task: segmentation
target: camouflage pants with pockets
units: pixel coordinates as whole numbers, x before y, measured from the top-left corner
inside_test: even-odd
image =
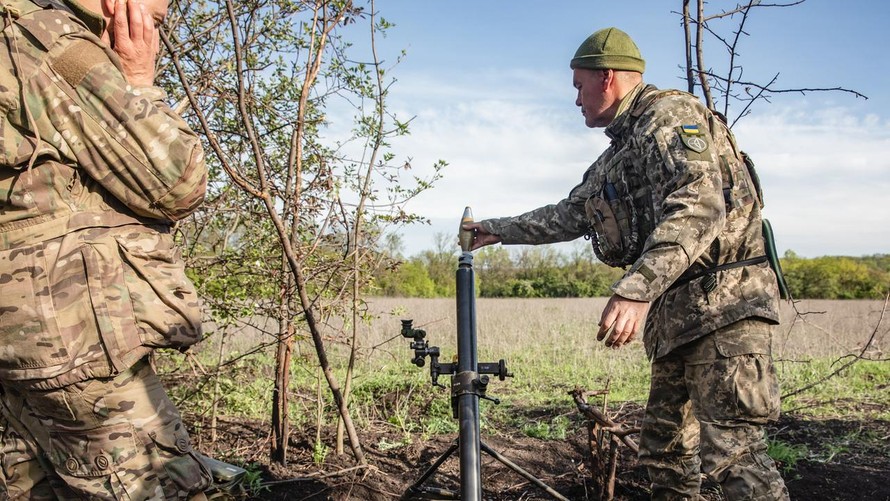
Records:
[[[779,390],[770,350],[771,326],[765,322],[749,319],[737,322],[678,348],[669,354],[653,361],[649,397],[641,430],[640,459],[649,471],[653,500],[698,499],[702,472],[720,485],[727,500],[788,500],[787,490],[773,460],[768,456],[764,426],[768,421],[777,419],[779,412]]]
[[[149,361],[144,359],[114,378],[91,380],[50,391],[21,391],[11,384],[3,384],[0,411],[0,499],[59,500],[196,500],[205,499],[203,492],[211,483],[210,475],[191,447],[188,434],[174,405],[169,399]]]

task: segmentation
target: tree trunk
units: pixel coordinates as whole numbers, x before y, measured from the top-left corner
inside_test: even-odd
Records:
[[[272,441],[270,455],[271,461],[285,465],[287,458],[287,447],[289,435],[288,392],[290,377],[290,370],[293,346],[293,325],[288,316],[289,295],[288,290],[289,275],[284,275],[280,299],[281,303],[279,313],[279,338],[277,344],[275,382],[274,380],[272,411]]]

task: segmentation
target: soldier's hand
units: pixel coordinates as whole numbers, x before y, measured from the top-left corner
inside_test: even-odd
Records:
[[[475,250],[481,247],[501,242],[501,236],[487,232],[479,223],[473,223],[467,223],[462,225],[463,230],[470,230],[474,231],[474,239],[470,250]]]
[[[114,4],[113,21],[113,32],[111,36],[113,50],[119,55],[122,65],[124,74],[130,84],[135,87],[150,86],[154,84],[156,58],[159,50],[159,33],[155,25],[155,21],[147,8],[141,1],[131,0],[117,0]]]
[[[597,340],[602,341],[609,347],[618,348],[631,342],[635,337],[644,324],[650,303],[645,301],[635,301],[614,294],[609,300],[602,314],[597,335]]]

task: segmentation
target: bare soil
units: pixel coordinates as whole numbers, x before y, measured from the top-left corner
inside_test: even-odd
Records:
[[[404,442],[404,435],[383,424],[363,428],[359,431],[369,467],[356,467],[351,454],[328,454],[319,466],[312,459],[313,430],[296,430],[291,438],[287,465],[268,464],[268,424],[223,420],[213,450],[209,447],[209,437],[198,434],[199,448],[212,455],[227,455],[245,458],[260,475],[261,488],[248,493],[248,499],[275,500],[398,500],[456,440],[456,435],[436,436],[425,442],[418,436],[407,445],[392,446]],[[816,420],[794,415],[786,415],[768,429],[770,436],[787,444],[806,446],[806,456],[784,473],[791,498],[797,500],[865,500],[890,501],[890,448],[886,445],[890,435],[890,422],[836,419]],[[494,434],[483,430],[481,441],[570,500],[600,500],[601,487],[592,477],[592,458],[587,438],[587,426],[581,415],[572,416],[573,426],[565,440],[544,440],[525,436],[518,430],[500,429]],[[483,498],[487,501],[554,499],[550,495],[487,454],[482,454]],[[649,500],[647,474],[627,447],[621,447],[614,500]],[[423,485],[459,491],[459,462],[455,451]],[[702,491],[703,498],[711,501],[723,499],[717,486],[706,482]],[[640,417],[641,409],[630,409],[623,422],[628,423]],[[325,437],[325,443],[333,443],[333,437]]]

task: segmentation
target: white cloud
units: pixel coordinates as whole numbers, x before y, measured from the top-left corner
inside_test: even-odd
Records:
[[[558,200],[578,182],[585,168],[609,142],[602,133],[583,128],[583,119],[572,102],[574,92],[566,83],[559,97],[564,98],[563,104],[548,105],[558,98],[540,96],[541,88],[553,91],[554,85],[529,74],[527,79],[515,74],[498,78],[505,83],[494,93],[495,85],[482,78],[475,80],[475,85],[452,81],[433,86],[427,81],[422,83],[425,92],[407,91],[413,98],[408,101],[400,99],[399,109],[411,109],[422,99],[421,106],[414,108],[411,135],[394,141],[394,150],[412,157],[412,165],[419,169],[441,158],[449,162],[444,178],[435,189],[419,197],[411,208],[432,218],[459,218],[464,206],[471,205],[477,217],[510,215]]]
[[[752,117],[741,122],[736,131],[740,144],[754,156],[764,186],[767,205],[765,213],[775,225],[779,249],[792,249],[804,256],[832,255],[836,254],[857,255],[890,252],[890,206],[887,202],[890,184],[890,124],[876,115],[856,116],[841,107],[803,112],[785,109],[760,117]]]

